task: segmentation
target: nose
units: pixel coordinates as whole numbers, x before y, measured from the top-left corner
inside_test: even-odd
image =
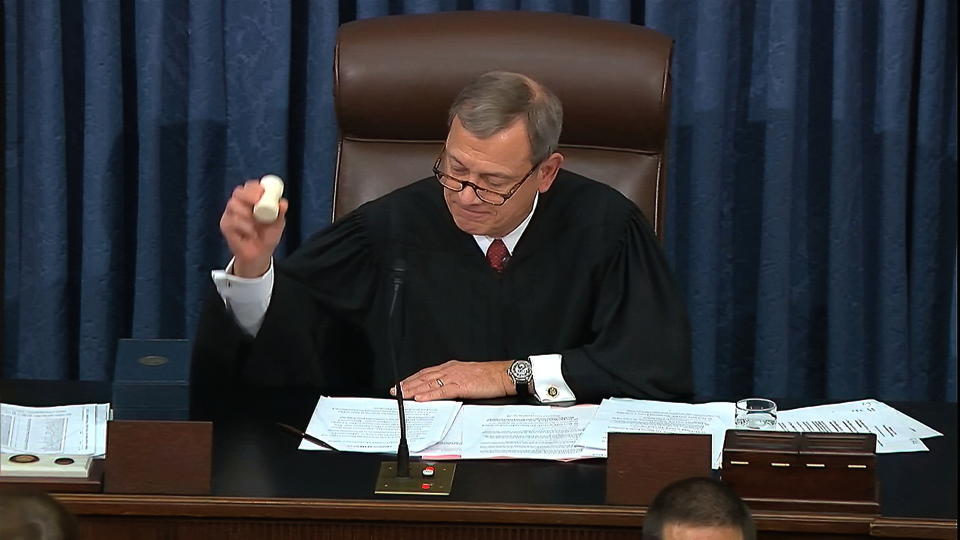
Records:
[[[475,190],[472,186],[466,185],[458,194],[459,202],[463,205],[471,205],[476,204],[481,202],[477,195]]]

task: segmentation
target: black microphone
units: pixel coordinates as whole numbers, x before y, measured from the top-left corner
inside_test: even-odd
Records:
[[[409,452],[406,434],[404,399],[398,367],[399,363],[398,356],[403,337],[403,290],[406,268],[405,262],[401,257],[397,257],[394,261],[391,272],[393,289],[388,317],[390,338],[390,355],[393,367],[397,401],[398,403],[400,437],[397,452],[397,477],[409,477]]]
[[[392,363],[399,416],[400,435],[396,462],[388,461],[381,462],[374,493],[394,495],[450,495],[456,464],[451,462],[440,463],[417,461],[411,465],[406,430],[403,390],[401,386],[400,357],[405,332],[404,283],[407,268],[403,257],[398,255],[393,261],[390,274],[392,285],[392,292],[387,319],[388,351]]]

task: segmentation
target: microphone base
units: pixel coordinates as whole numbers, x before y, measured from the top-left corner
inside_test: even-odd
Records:
[[[450,493],[456,468],[456,464],[452,462],[426,462],[418,461],[409,463],[410,476],[404,477],[397,477],[397,461],[387,461],[381,463],[374,494],[407,495],[433,495],[448,496]],[[422,471],[427,467],[433,467],[435,472],[432,477],[424,476]]]

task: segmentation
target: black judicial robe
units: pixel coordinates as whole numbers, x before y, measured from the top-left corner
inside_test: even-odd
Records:
[[[399,257],[405,263],[404,336],[399,355],[401,377],[448,360],[479,361],[523,358],[533,354],[562,353],[563,376],[580,401],[596,401],[609,396],[672,400],[692,396],[689,324],[682,299],[654,234],[635,203],[603,184],[561,169],[550,191],[541,194],[537,208],[502,275],[491,269],[472,236],[457,228],[445,204],[441,185],[430,177],[366,204],[309,239],[301,248],[277,265],[274,292],[260,332],[253,339],[240,330],[215,293],[204,307],[195,346],[195,376],[197,384],[251,382],[269,385],[311,385],[335,392],[384,396],[395,380],[389,354],[388,310],[392,292],[391,269]]]

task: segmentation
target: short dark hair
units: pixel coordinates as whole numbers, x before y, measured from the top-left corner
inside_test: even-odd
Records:
[[[48,494],[38,491],[17,488],[0,492],[0,538],[7,540],[73,540],[78,538],[78,528],[75,518],[56,500]]]
[[[547,158],[557,147],[562,127],[563,111],[561,102],[547,87],[523,74],[501,71],[491,71],[481,75],[462,90],[451,105],[448,115],[448,128],[457,117],[468,132],[481,139],[489,137],[507,128],[519,119],[524,120],[530,146],[532,163],[537,164]]]
[[[703,477],[695,477],[678,481],[667,486],[657,495],[647,511],[643,528],[643,540],[659,540],[663,538],[664,527],[668,524],[679,524],[703,527],[709,526],[728,527],[740,530],[744,540],[756,540],[756,531],[749,509],[730,487],[720,481]]]

